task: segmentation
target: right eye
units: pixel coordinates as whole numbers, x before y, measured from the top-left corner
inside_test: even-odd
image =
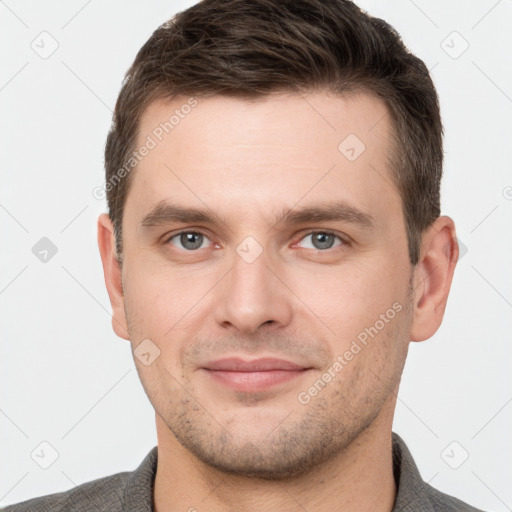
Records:
[[[209,240],[207,236],[199,232],[193,231],[183,231],[173,235],[167,239],[167,243],[170,243],[176,247],[190,252],[195,251],[203,247],[203,242]]]

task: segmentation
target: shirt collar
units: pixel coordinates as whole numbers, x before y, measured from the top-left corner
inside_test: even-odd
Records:
[[[158,457],[158,447],[154,446],[146,456],[137,469],[131,473],[127,481],[125,489],[123,505],[123,512],[154,512],[153,501],[154,482],[156,474]]]
[[[394,506],[391,512],[434,512],[434,509],[427,495],[425,488],[425,484],[421,476],[417,466],[410,452],[402,438],[397,434],[392,432],[393,458],[393,468],[395,481],[397,489],[397,493]]]

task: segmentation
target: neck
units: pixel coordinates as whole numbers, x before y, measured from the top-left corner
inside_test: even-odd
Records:
[[[271,481],[223,473],[199,460],[179,443],[158,414],[156,414],[158,442],[158,465],[155,479],[154,502],[156,512],[193,511],[223,512],[238,510],[253,512],[264,510],[279,510],[285,512],[312,510],[320,512],[392,512],[396,494],[396,487],[393,474],[391,426],[392,422],[392,412],[382,410],[380,416],[341,452],[315,468],[313,472],[286,480]]]

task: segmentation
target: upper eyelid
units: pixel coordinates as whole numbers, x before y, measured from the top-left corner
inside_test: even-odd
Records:
[[[168,242],[170,240],[182,234],[189,233],[200,234],[206,237],[211,240],[211,237],[206,233],[200,229],[186,229],[176,232],[177,233],[166,234],[162,237],[164,241]]]

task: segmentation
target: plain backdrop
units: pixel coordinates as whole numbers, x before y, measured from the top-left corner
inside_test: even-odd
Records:
[[[107,205],[93,196],[94,188],[103,185],[103,150],[113,108],[126,70],[154,29],[177,12],[193,4],[189,1],[63,1],[8,0],[0,2],[0,138],[1,156],[0,221],[1,228],[0,273],[1,350],[0,355],[0,506],[58,491],[107,475],[135,469],[156,442],[153,410],[139,382],[128,343],[116,337],[111,328],[110,307],[96,241],[96,219]],[[439,93],[445,130],[445,172],[442,193],[442,212],[455,220],[462,249],[443,325],[430,341],[412,344],[399,395],[394,428],[408,444],[424,478],[439,489],[487,511],[512,511],[512,388],[511,384],[512,264],[512,61],[512,0],[447,1],[443,0],[362,0],[359,5],[374,15],[384,18],[398,30],[407,46],[427,63]],[[43,237],[52,243],[46,263],[36,256]],[[45,470],[36,455],[42,452],[57,459]]]

